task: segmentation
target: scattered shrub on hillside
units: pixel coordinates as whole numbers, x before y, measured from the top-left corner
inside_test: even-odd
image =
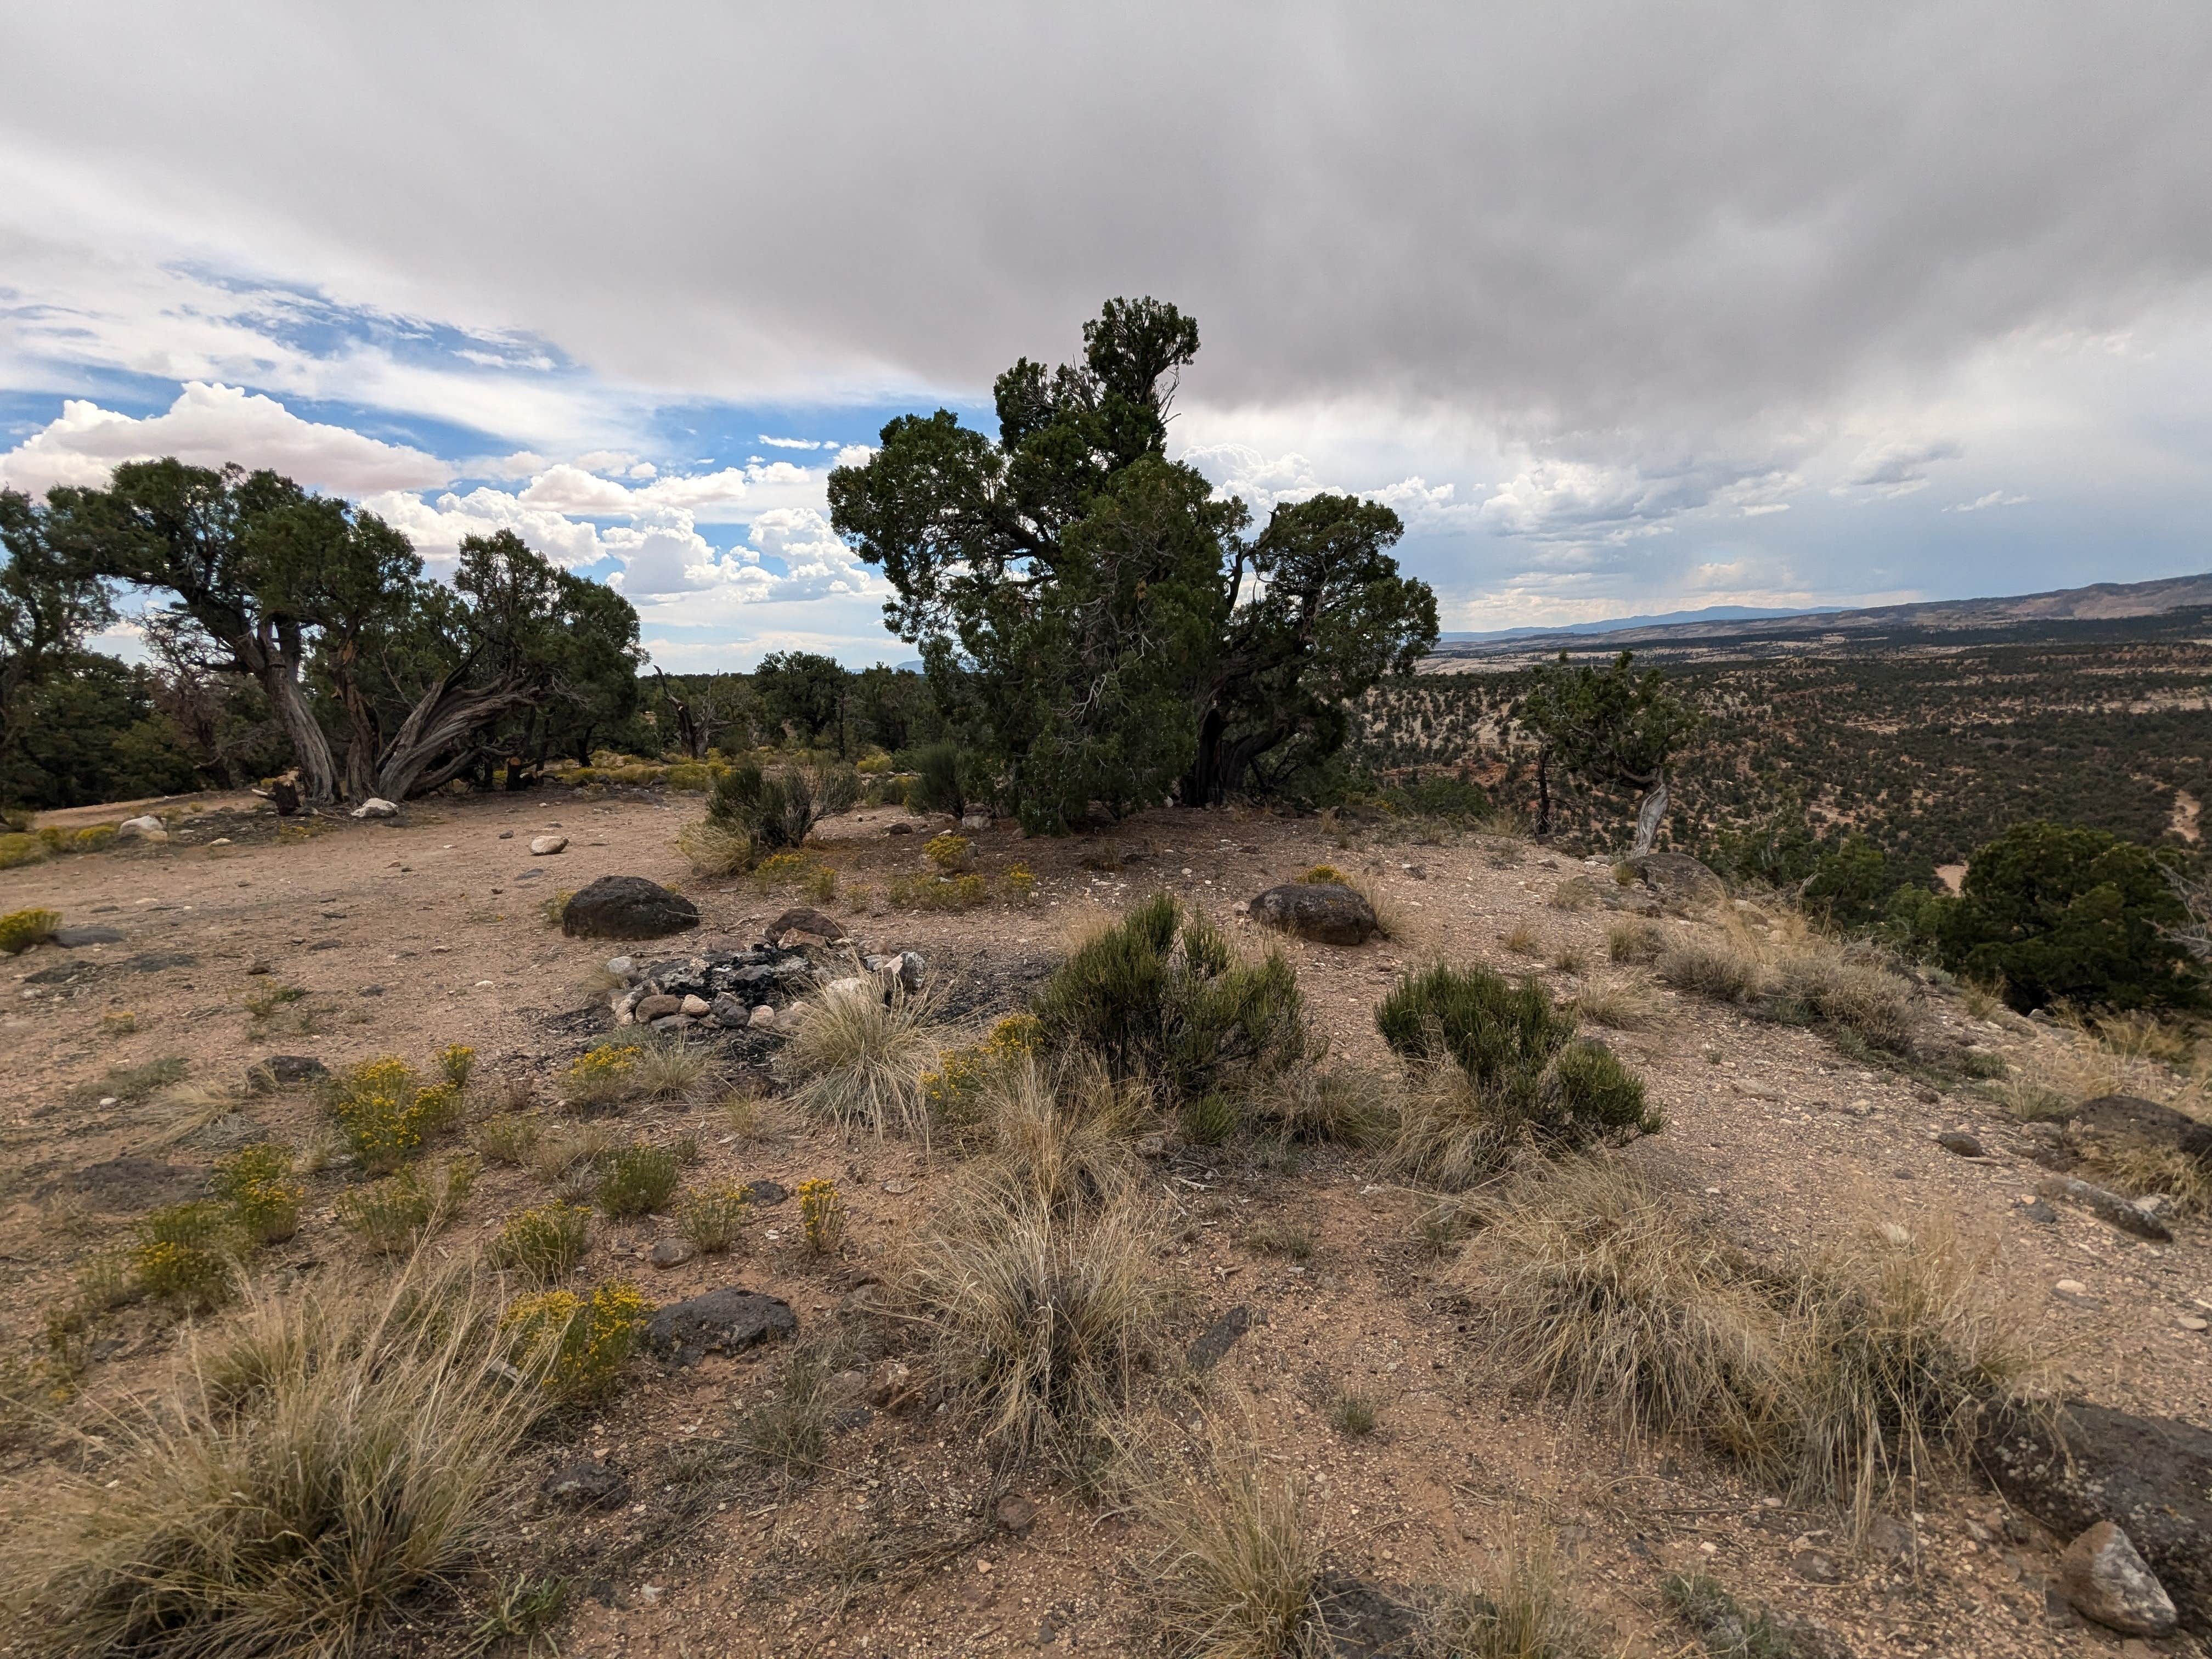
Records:
[[[797,1188],[803,1235],[810,1252],[818,1255],[833,1254],[842,1241],[845,1223],[845,1212],[842,1197],[833,1180],[816,1178],[800,1182]]]
[[[1024,864],[1016,863],[1006,871],[1003,879],[1010,896],[1018,902],[1027,902],[1034,896],[1037,878]]]
[[[1910,986],[1901,977],[1872,961],[1855,958],[1832,945],[1816,941],[1783,957],[1775,969],[1773,985],[1777,1010],[1784,1018],[1800,1018],[1850,1030],[1872,1047],[1896,1054],[1911,1053],[1918,1024]]]
[[[1439,1659],[1596,1659],[1602,1651],[1594,1641],[1588,1617],[1561,1577],[1553,1550],[1516,1530],[1497,1556],[1492,1568],[1444,1599],[1431,1615],[1428,1626]],[[1737,1659],[1765,1659],[1765,1656],[1743,1654]]]
[[[1764,966],[1755,951],[1740,936],[1725,933],[1716,935],[1681,930],[1668,939],[1654,962],[1654,970],[1662,981],[1677,989],[1739,1004],[1750,1002],[1764,993],[1767,984]]]
[[[1656,1006],[1645,988],[1636,981],[1618,981],[1581,986],[1571,1003],[1577,1015],[1595,1024],[1616,1030],[1636,1030],[1652,1025],[1657,1016]]]
[[[637,1290],[618,1280],[599,1285],[587,1297],[563,1290],[546,1291],[516,1300],[500,1322],[520,1363],[542,1374],[547,1392],[565,1401],[584,1403],[606,1399],[619,1387],[620,1372],[643,1335],[652,1309]]]
[[[2190,919],[2157,854],[2101,830],[2038,822],[2020,825],[1973,852],[1960,895],[1954,899],[1933,895],[1917,908],[1915,927],[1933,933],[1942,965],[1959,975],[2002,986],[2007,1000],[2021,1012],[2061,1000],[2083,1008],[2197,1007],[2206,1000],[2203,978],[2176,930]]]
[[[51,909],[33,908],[21,909],[0,916],[0,951],[15,955],[49,940],[61,924],[61,914]]]
[[[465,1204],[473,1183],[476,1166],[467,1159],[454,1159],[436,1175],[428,1176],[411,1165],[382,1180],[340,1196],[337,1207],[339,1222],[372,1249],[388,1255],[412,1250],[425,1237],[439,1230],[457,1215]]]
[[[469,1128],[469,1140],[473,1150],[486,1161],[519,1167],[529,1164],[543,1127],[536,1115],[501,1111],[478,1121]]]
[[[266,1244],[290,1238],[297,1231],[302,1189],[291,1177],[293,1158],[289,1148],[272,1143],[262,1143],[245,1148],[215,1164],[210,1185],[217,1198],[228,1204],[240,1226],[254,1243]]]
[[[938,912],[963,912],[977,908],[989,900],[987,878],[975,872],[950,877],[913,874],[896,877],[887,884],[887,897],[895,908]]]
[[[566,1278],[581,1260],[589,1244],[589,1212],[583,1206],[556,1202],[519,1211],[507,1218],[493,1243],[491,1254],[495,1264],[544,1285]]]
[[[448,1045],[441,1050],[436,1060],[440,1073],[448,1085],[458,1092],[465,1092],[473,1073],[477,1056],[476,1049],[468,1046],[456,1043]]]
[[[680,1234],[703,1255],[718,1255],[730,1252],[740,1240],[750,1208],[745,1188],[733,1182],[709,1186],[686,1195],[678,1206],[676,1216]]]
[[[1623,919],[1610,925],[1607,930],[1607,954],[1613,962],[1626,963],[1648,963],[1656,959],[1666,943],[1665,932],[1655,923],[1644,919]]]
[[[1376,1010],[1376,1025],[1393,1049],[1415,1064],[1400,1111],[1391,1162],[1407,1173],[1449,1186],[1462,1186],[1494,1171],[1525,1143],[1546,1149],[1579,1146],[1617,1133],[1656,1131],[1658,1116],[1646,1103],[1643,1085],[1607,1048],[1574,1036],[1576,1017],[1532,980],[1515,984],[1480,967],[1462,971],[1441,966],[1402,975]]]
[[[926,856],[940,874],[950,876],[966,872],[970,867],[972,858],[972,844],[968,837],[953,832],[943,832],[931,838],[923,849]]]
[[[1152,1571],[1155,1609],[1170,1650],[1188,1659],[1290,1659],[1329,1650],[1320,1590],[1321,1553],[1306,1524],[1303,1496],[1291,1474],[1267,1462],[1255,1445],[1217,1438],[1200,1450],[1196,1467],[1176,1480],[1162,1482],[1145,1492],[1143,1506],[1169,1540]]]
[[[1352,1067],[1303,1065],[1274,1070],[1255,1088],[1247,1104],[1247,1115],[1289,1140],[1331,1141],[1353,1146],[1374,1146],[1389,1136],[1396,1121],[1397,1103],[1392,1085],[1382,1077]]]
[[[708,798],[706,818],[684,830],[678,844],[700,869],[711,873],[726,873],[751,867],[773,853],[799,848],[819,820],[849,810],[860,799],[860,777],[848,765],[807,763],[766,769],[747,760],[734,765],[717,778]]]
[[[58,1474],[42,1496],[42,1523],[10,1539],[10,1601],[24,1652],[129,1654],[151,1659],[253,1654],[302,1659],[379,1651],[424,1589],[451,1583],[472,1568],[491,1528],[493,1507],[538,1405],[504,1377],[483,1316],[465,1284],[429,1286],[411,1273],[380,1298],[293,1296],[255,1304],[246,1319],[199,1338],[170,1388],[105,1428],[108,1450],[91,1474]]]
[[[198,1200],[159,1208],[139,1219],[131,1263],[132,1283],[137,1292],[170,1303],[188,1312],[206,1311],[226,1299],[233,1288],[238,1255],[244,1243],[235,1218],[224,1205]]]
[[[1042,988],[1034,1004],[1048,1047],[1095,1053],[1116,1079],[1141,1079],[1171,1101],[1196,1098],[1228,1084],[1249,1090],[1275,1070],[1304,1059],[1310,1045],[1295,974],[1279,951],[1255,963],[1237,962],[1224,938],[1200,913],[1185,911],[1173,896],[1161,893],[1079,946]]]
[[[587,1109],[618,1103],[633,1097],[638,1091],[637,1067],[644,1051],[642,1043],[634,1041],[607,1041],[574,1059],[562,1081],[562,1099],[573,1109]]]
[[[1042,1202],[997,1180],[979,1177],[953,1196],[912,1246],[902,1278],[903,1291],[929,1340],[933,1361],[994,1449],[1008,1456],[1048,1455],[1080,1461],[1096,1431],[1125,1403],[1136,1358],[1146,1347],[1156,1309],[1152,1253],[1158,1242],[1146,1214],[1127,1200]]]
[[[920,814],[945,813],[957,818],[964,816],[968,800],[962,784],[963,766],[961,755],[954,744],[939,742],[925,745],[915,751],[914,759],[916,775],[908,788],[905,803],[910,811]]]
[[[430,1134],[448,1124],[458,1109],[460,1091],[448,1082],[426,1085],[404,1060],[386,1055],[339,1073],[328,1096],[329,1109],[365,1170],[373,1175],[388,1173],[421,1150]]]
[[[665,1208],[675,1192],[681,1175],[678,1154],[672,1149],[635,1144],[613,1151],[603,1162],[598,1193],[599,1206],[610,1216],[620,1218],[651,1214]]]
[[[826,990],[801,1003],[796,1024],[775,1058],[775,1069],[791,1086],[790,1099],[803,1111],[846,1126],[863,1126],[878,1136],[890,1133],[918,1133],[927,1139],[931,1127],[923,1079],[939,1054],[935,997],[928,993],[911,994],[896,988],[887,999],[869,984],[857,989]]]

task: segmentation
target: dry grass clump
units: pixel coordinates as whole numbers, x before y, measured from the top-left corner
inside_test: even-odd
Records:
[[[1815,932],[1800,916],[1787,913],[1771,928],[1757,929],[1740,916],[1724,911],[1719,930],[1678,928],[1665,939],[1653,965],[1659,979],[1675,988],[1749,1008],[1765,1018],[1818,1024],[1852,1036],[1870,1047],[1895,1054],[1911,1053],[1920,1024],[1911,984],[1860,946],[1847,946]]]
[[[2175,1147],[2142,1143],[2123,1142],[2112,1145],[2096,1144],[2085,1148],[2085,1158],[2103,1182],[2139,1197],[2163,1194],[2172,1201],[2169,1214],[2190,1219],[2212,1213],[2212,1167]]]
[[[1608,958],[1617,963],[1644,964],[1656,960],[1666,943],[1666,931],[1648,919],[1632,918],[1618,921],[1608,927],[1607,937]]]
[[[1073,1464],[1084,1460],[1100,1428],[1125,1404],[1135,1362],[1146,1346],[1156,1308],[1153,1263],[1157,1238],[1149,1212],[1127,1196],[1050,1202],[1042,1192],[1014,1193],[1001,1172],[965,1183],[913,1246],[900,1279],[914,1316],[927,1335],[937,1371],[976,1419],[984,1439],[1002,1456],[1015,1459],[1044,1454]]]
[[[1522,1387],[1565,1396],[1575,1407],[1611,1422],[1632,1441],[1671,1437],[1711,1443],[1770,1463],[1781,1388],[1779,1338],[1772,1308],[1750,1279],[1741,1255],[1685,1214],[1681,1204],[1617,1161],[1586,1159],[1563,1165],[1516,1189],[1485,1211],[1486,1224],[1460,1270],[1492,1318],[1504,1366]]]
[[[1729,1002],[1749,1003],[1766,989],[1766,978],[1759,955],[1741,936],[1729,933],[1720,935],[1681,931],[1667,940],[1653,961],[1658,979],[1674,988]]]
[[[862,1126],[880,1137],[890,1133],[918,1133],[927,1140],[931,1125],[922,1082],[939,1049],[935,995],[894,988],[886,1000],[870,982],[859,988],[826,989],[799,1006],[803,1012],[775,1059],[777,1073],[791,1085],[789,1098],[801,1111],[848,1127]]]
[[[692,1044],[678,1033],[656,1033],[641,1040],[629,1073],[635,1094],[647,1099],[686,1098],[696,1091],[706,1079],[714,1061],[712,1053],[705,1044]]]
[[[979,1088],[979,1117],[969,1145],[978,1155],[969,1170],[969,1181],[1011,1206],[1039,1206],[1057,1212],[1109,1203],[1127,1193],[1135,1170],[1129,1139],[1148,1121],[1149,1099],[1141,1091],[1114,1081],[1096,1061],[1082,1056],[1056,1063],[1025,1052],[996,1066]]]
[[[1873,962],[1855,958],[1844,948],[1814,939],[1784,955],[1775,966],[1773,985],[1778,1010],[1786,1017],[1848,1030],[1872,1047],[1898,1054],[1911,1052],[1918,1024],[1911,988],[1901,977]]]
[[[8,1538],[4,1574],[18,1651],[52,1655],[129,1654],[142,1659],[207,1659],[240,1654],[321,1659],[376,1650],[410,1596],[468,1571],[494,1524],[494,1501],[539,1404],[535,1389],[515,1386],[489,1334],[489,1310],[468,1279],[411,1269],[382,1293],[319,1300],[301,1294],[255,1302],[242,1322],[193,1344],[173,1389],[112,1425],[95,1474],[58,1476],[39,1496],[36,1522]]]
[[[1997,1312],[1984,1269],[1989,1255],[1936,1220],[1912,1234],[1890,1223],[1791,1271],[1758,1267],[1668,1196],[1620,1166],[1592,1160],[1556,1170],[1486,1207],[1488,1224],[1460,1271],[1495,1322],[1498,1354],[1516,1380],[1615,1423],[1627,1436],[1692,1438],[1738,1460],[1762,1479],[1787,1480],[1802,1498],[1845,1505],[1863,1523],[1876,1505],[1911,1492],[1938,1454],[1960,1449],[1982,1407],[2018,1396],[2037,1379],[2037,1362]]]
[[[1313,1142],[1328,1141],[1357,1147],[1376,1145],[1391,1136],[1398,1118],[1397,1091],[1390,1079],[1355,1066],[1310,1065],[1276,1070],[1255,1085],[1245,1107],[1249,1118],[1286,1139]]]
[[[1306,1526],[1302,1493],[1289,1474],[1266,1467],[1255,1446],[1217,1443],[1204,1449],[1196,1467],[1178,1480],[1161,1481],[1143,1493],[1143,1506],[1169,1535],[1155,1570],[1154,1606],[1169,1650],[1189,1659],[1287,1659],[1293,1655],[1319,1656],[1330,1651],[1318,1588],[1321,1567],[1320,1548]]]
[[[1589,1620],[1561,1577],[1553,1547],[1516,1529],[1490,1569],[1448,1597],[1430,1614],[1429,1632],[1435,1659],[1595,1659],[1600,1651],[1590,1632]]]
[[[1577,993],[1570,1005],[1578,1016],[1601,1026],[1616,1030],[1636,1030],[1648,1028],[1657,1018],[1656,1006],[1647,988],[1634,980],[1618,980],[1583,985]]]
[[[1529,922],[1518,920],[1509,931],[1501,936],[1501,943],[1508,951],[1533,957],[1540,953],[1541,947],[1540,934]]]

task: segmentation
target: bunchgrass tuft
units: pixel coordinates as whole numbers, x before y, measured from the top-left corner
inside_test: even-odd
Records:
[[[569,1276],[588,1249],[590,1212],[582,1206],[556,1202],[520,1210],[508,1218],[495,1239],[490,1254],[499,1266],[540,1285],[551,1285]]]
[[[927,1140],[931,1127],[923,1080],[940,1051],[934,996],[894,988],[887,998],[870,981],[857,987],[830,988],[803,1003],[788,1039],[778,1052],[775,1068],[790,1085],[789,1098],[800,1111],[844,1127],[863,1128],[877,1135],[913,1134]]]
[[[596,1198],[602,1210],[611,1218],[640,1217],[665,1210],[673,1197],[680,1178],[681,1163],[678,1152],[672,1148],[634,1143],[610,1152],[604,1160]]]
[[[1215,1443],[1205,1449],[1195,1468],[1176,1480],[1160,1482],[1146,1493],[1146,1506],[1169,1540],[1153,1569],[1155,1610],[1169,1650],[1190,1659],[1317,1659],[1330,1650],[1319,1592],[1320,1549],[1306,1522],[1303,1495],[1291,1474],[1266,1462],[1255,1445]]]

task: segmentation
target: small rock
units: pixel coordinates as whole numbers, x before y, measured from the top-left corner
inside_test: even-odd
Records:
[[[1168,1137],[1163,1133],[1152,1133],[1138,1138],[1133,1149],[1139,1157],[1150,1159],[1165,1158],[1169,1149]]]
[[[556,1470],[547,1480],[544,1489],[548,1498],[568,1507],[615,1510],[629,1501],[629,1489],[626,1480],[605,1464],[594,1459],[582,1459]]]
[[[1333,883],[1288,883],[1267,890],[1251,899],[1249,914],[1254,921],[1304,939],[1341,946],[1358,946],[1380,930],[1378,921],[1368,901],[1352,889]]]
[[[894,1176],[884,1181],[882,1184],[882,1190],[888,1194],[895,1196],[905,1195],[914,1190],[914,1182],[905,1178]]]
[[[848,936],[842,924],[815,909],[805,907],[793,907],[779,915],[768,927],[764,936],[772,941],[780,941],[788,933],[802,934],[831,944],[843,941]]]
[[[750,1008],[743,1000],[727,992],[716,994],[709,1006],[709,1016],[718,1024],[726,1029],[742,1029],[750,1024]]]
[[[750,1182],[744,1189],[744,1194],[749,1205],[757,1208],[771,1207],[786,1200],[789,1195],[787,1189],[781,1183],[769,1177]]]
[[[1869,1524],[1865,1540],[1871,1549],[1893,1563],[1909,1565],[1918,1555],[1918,1540],[1914,1527],[1894,1515],[1876,1515]]]
[[[1662,899],[1678,903],[1704,903],[1724,901],[1728,896],[1725,884],[1711,868],[1687,854],[1668,852],[1653,852],[1627,858],[1623,863],[1649,888]]]
[[[396,818],[400,812],[397,804],[380,797],[373,797],[365,800],[350,813],[350,817],[357,820]]]
[[[2088,1294],[2087,1286],[2081,1281],[2071,1279],[2061,1279],[2054,1284],[2053,1290],[2060,1295],[2072,1297],[2081,1297]]]
[[[772,1028],[777,1022],[777,1012],[774,1006],[763,1003],[752,1008],[746,1020],[747,1027],[754,1029],[763,1029]]]
[[[500,831],[496,838],[503,841],[514,838],[514,831],[511,830]]]
[[[168,834],[158,817],[146,814],[124,820],[117,827],[117,836],[121,839],[143,839],[154,842],[166,842]]]
[[[1951,1131],[1937,1135],[1936,1144],[1947,1151],[1964,1158],[1978,1158],[1984,1156],[1984,1147],[1977,1137],[1966,1131]]]
[[[623,955],[610,958],[605,964],[606,971],[611,975],[628,981],[636,972],[636,963],[632,957]]]
[[[994,820],[991,813],[985,811],[972,811],[964,815],[960,821],[960,828],[964,833],[973,834],[988,831],[992,827]]]
[[[682,997],[680,1007],[683,1013],[695,1018],[705,1016],[710,1012],[711,1005],[707,1000],[693,993]]]
[[[885,833],[890,836],[906,836],[915,833],[915,827],[911,823],[902,820],[892,822],[887,828]]]
[[[58,927],[50,936],[51,942],[65,949],[122,942],[125,936],[118,929],[102,924]]]
[[[2175,1632],[2178,1613],[2162,1585],[2140,1556],[2124,1531],[2110,1521],[2100,1521],[2077,1536],[2062,1554],[2059,1571],[2060,1583],[2076,1612],[2124,1635],[2161,1637]]]
[[[635,1020],[646,1023],[682,1012],[684,1006],[684,999],[664,994],[656,994],[646,996],[635,1004],[631,1011]]]
[[[657,1269],[670,1269],[684,1265],[696,1258],[698,1251],[690,1241],[678,1237],[665,1237],[655,1242],[648,1254],[648,1262]]]
[[[1026,1536],[1033,1527],[1036,1516],[1036,1507],[1033,1501],[1020,1494],[1010,1492],[1000,1497],[994,1508],[994,1519],[1001,1529],[1017,1537]]]
[[[915,1403],[919,1397],[918,1387],[911,1369],[902,1362],[886,1359],[878,1363],[870,1377],[866,1395],[869,1403],[878,1408],[896,1413]]]
[[[2184,1313],[2177,1316],[2177,1323],[2182,1330],[2194,1333],[2203,1333],[2212,1327],[2212,1322],[2199,1316]]]
[[[559,835],[545,835],[532,837],[529,843],[529,851],[534,856],[545,856],[563,853],[568,843],[567,836]]]
[[[1834,1584],[1841,1582],[1843,1575],[1840,1566],[1834,1558],[1819,1549],[1802,1548],[1793,1552],[1790,1558],[1790,1565],[1799,1577],[1808,1582],[1825,1584]]]
[[[2021,1207],[2021,1215],[2031,1221],[2045,1224],[2055,1224],[2058,1219],[2057,1212],[2039,1198]]]

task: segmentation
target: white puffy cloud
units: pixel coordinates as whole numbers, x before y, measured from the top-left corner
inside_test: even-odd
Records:
[[[1917,492],[1931,483],[1927,470],[1933,463],[1959,459],[1964,454],[1963,447],[1953,440],[1897,439],[1871,444],[1862,452],[1844,479],[1842,489],[1869,489],[1885,497],[1894,498]]]
[[[454,475],[451,465],[414,448],[388,444],[345,428],[303,420],[275,399],[217,383],[186,382],[167,411],[141,418],[106,410],[88,400],[67,399],[60,416],[0,458],[0,482],[36,495],[58,484],[103,485],[118,462],[167,456],[205,467],[234,462],[253,468],[268,467],[308,485],[348,493],[424,489],[444,483]]]
[[[763,434],[758,435],[757,441],[769,447],[797,450],[815,450],[833,447],[830,442],[775,436]]]
[[[567,569],[595,562],[606,555],[598,531],[592,523],[573,520],[556,510],[525,505],[512,493],[480,486],[464,495],[448,491],[428,503],[418,493],[395,491],[364,497],[360,504],[407,535],[419,553],[434,564],[454,557],[464,538],[512,530],[531,548]]]
[[[1972,513],[1995,507],[2015,506],[2027,503],[2032,498],[2024,495],[2007,493],[2002,490],[1993,490],[1969,501],[1957,503],[1942,509],[1947,513]]]

